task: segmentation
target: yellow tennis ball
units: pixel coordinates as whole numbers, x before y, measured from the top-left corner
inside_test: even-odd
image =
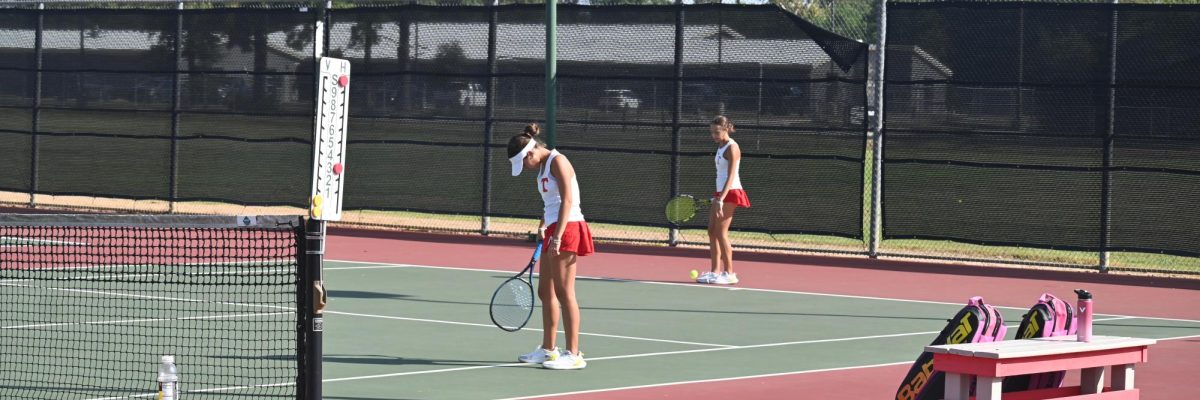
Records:
[[[698,271],[693,269],[693,270],[690,271],[689,275],[692,280],[697,279],[699,275]]]

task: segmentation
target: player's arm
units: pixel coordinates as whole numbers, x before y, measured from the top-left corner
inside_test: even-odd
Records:
[[[539,218],[539,222],[537,230],[537,238],[539,242],[544,241],[545,237],[545,222],[544,216]]]

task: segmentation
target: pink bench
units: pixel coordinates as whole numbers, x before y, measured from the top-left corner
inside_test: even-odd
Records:
[[[945,388],[946,400],[968,400],[972,376],[977,378],[976,400],[1000,400],[1003,377],[1063,370],[1081,370],[1081,386],[1005,393],[1003,399],[1018,400],[1069,399],[1074,400],[1122,400],[1139,399],[1139,391],[1134,386],[1135,364],[1148,361],[1148,349],[1156,340],[1124,337],[1094,336],[1090,342],[1077,342],[1075,336],[952,345],[927,346],[925,350],[934,354],[934,369],[946,373]],[[1112,367],[1112,388],[1104,388],[1106,367]]]

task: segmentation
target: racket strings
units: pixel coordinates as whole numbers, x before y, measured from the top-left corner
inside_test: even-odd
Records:
[[[680,197],[669,201],[666,212],[668,221],[676,224],[686,222],[695,216],[696,210],[695,200],[688,197]]]
[[[524,310],[528,310],[533,307],[532,294],[526,285],[522,284],[518,285],[508,285],[509,288],[515,300],[514,305]]]
[[[504,287],[496,292],[491,305],[491,315],[493,319],[500,327],[510,330],[518,329],[526,324],[532,313],[533,305],[533,294],[529,285],[523,281],[516,279],[512,279],[505,283]]]

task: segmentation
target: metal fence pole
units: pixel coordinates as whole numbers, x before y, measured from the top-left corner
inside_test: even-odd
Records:
[[[874,87],[875,104],[876,102],[874,128],[872,132],[872,163],[871,208],[869,228],[868,253],[871,258],[877,258],[882,237],[882,184],[884,125],[885,98],[884,94],[886,77],[885,72],[887,5],[887,0],[879,0],[880,8],[878,23],[878,37]]]
[[[558,95],[557,88],[557,1],[547,1],[545,8],[545,27],[546,31],[545,50],[545,128],[545,138],[547,147],[552,150],[556,148],[557,142],[557,99]]]
[[[674,76],[674,105],[672,111],[672,146],[670,184],[670,197],[673,198],[680,193],[680,161],[681,139],[681,125],[683,80],[684,14],[684,6],[682,0],[676,0],[675,5]],[[673,246],[678,245],[679,233],[677,226],[672,226],[668,233],[668,245]]]
[[[177,2],[176,25],[176,30],[173,61],[174,65],[172,99],[171,130],[170,165],[169,179],[168,212],[174,214],[178,195],[178,157],[181,92],[181,83],[179,66],[182,61],[182,53],[184,25],[183,19],[184,2]]]
[[[498,0],[494,0],[488,3],[489,17],[488,44],[487,57],[488,78],[486,84],[485,117],[483,155],[483,185],[481,219],[481,234],[485,236],[489,234],[491,203],[490,204],[491,186],[492,144],[494,131],[495,117],[495,100],[497,92],[497,84],[495,76],[497,65],[496,55],[498,20]]]
[[[1117,5],[1120,0],[1113,0],[1111,13],[1112,21],[1109,39],[1110,49],[1108,104],[1107,126],[1105,131],[1104,140],[1101,194],[1101,206],[1099,268],[1099,272],[1107,272],[1110,264],[1109,242],[1111,226],[1111,174],[1114,145],[1115,115],[1115,100],[1117,39],[1118,19]]]
[[[35,71],[34,94],[31,127],[30,172],[29,205],[32,209],[37,206],[36,199],[36,193],[38,189],[38,166],[40,119],[42,104],[43,84],[44,26],[44,4],[39,2],[35,35],[35,50],[34,65]]]

